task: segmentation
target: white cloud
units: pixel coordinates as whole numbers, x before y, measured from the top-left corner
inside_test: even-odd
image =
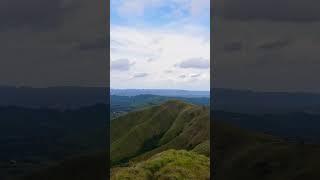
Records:
[[[202,75],[199,73],[197,74],[192,74],[189,76],[193,78],[198,77]]]
[[[195,57],[201,57],[204,59],[210,59],[210,42],[209,19],[208,24],[204,25],[209,15],[210,0],[111,0],[113,10],[120,18],[115,19],[111,25],[111,59],[129,59],[137,62],[127,72],[113,71],[111,75],[111,86],[115,88],[167,88],[190,89],[209,89],[210,74],[208,67],[204,68],[177,68],[175,65],[180,63],[185,60],[191,59]],[[140,78],[134,78],[138,72],[143,72],[149,75]],[[197,77],[191,77],[195,74],[202,74]],[[206,65],[200,59],[200,65]],[[183,79],[181,75],[186,75]]]
[[[180,63],[184,60],[196,57],[204,57],[195,63],[199,63],[201,67],[209,65],[207,62],[201,62],[210,59],[210,42],[207,40],[208,34],[204,34],[202,30],[198,33],[194,30],[191,32],[180,32],[179,30],[170,28],[169,30],[165,28],[159,29],[142,28],[138,29],[132,27],[118,26],[113,25],[111,29],[111,42],[118,42],[116,43],[111,43],[111,59],[130,59],[135,62],[134,66],[131,66],[126,73],[119,71],[111,71],[111,86],[115,88],[168,88],[191,89],[209,89],[210,73],[209,69],[185,68],[176,68],[175,65]],[[200,74],[200,73],[204,75],[197,77],[197,83],[190,83],[190,75],[185,78],[178,77],[182,74]],[[148,62],[151,58],[153,62]],[[136,72],[142,72],[146,74],[138,73]],[[128,61],[124,64],[128,65]],[[142,78],[135,78],[137,77],[144,77]]]

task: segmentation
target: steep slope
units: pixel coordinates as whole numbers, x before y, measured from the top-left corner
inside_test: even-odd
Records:
[[[111,134],[110,132],[111,148],[110,152],[111,158],[111,162],[113,165],[130,161],[139,161],[147,159],[156,154],[169,149],[182,149],[191,150],[200,144],[209,140],[210,131],[209,120],[209,111],[207,107],[198,106],[175,100],[171,100],[157,106],[153,106],[135,112],[129,113],[111,122]],[[208,155],[208,150],[204,152],[204,153]]]
[[[136,180],[136,179],[143,180],[154,179],[154,180],[177,179],[185,179],[210,180],[210,161],[208,157],[196,153],[183,150],[168,150],[161,153],[154,155],[150,159],[134,164],[129,167],[120,168],[116,168],[112,169],[111,174],[111,180],[129,179]]]

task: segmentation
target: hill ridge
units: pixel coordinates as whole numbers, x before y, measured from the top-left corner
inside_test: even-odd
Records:
[[[171,148],[176,149],[187,149],[192,150],[196,145],[200,144],[204,141],[209,139],[209,128],[205,128],[209,122],[209,112],[207,108],[187,103],[180,100],[170,100],[161,104],[130,113],[116,119],[111,122],[111,149],[110,151],[112,164],[127,162],[129,158],[132,161],[140,161],[160,152]],[[204,135],[201,131],[191,130],[199,127],[203,128],[205,132]],[[119,133],[121,125],[124,125],[123,132]],[[190,135],[185,135],[187,131]],[[190,143],[189,140],[194,141]]]

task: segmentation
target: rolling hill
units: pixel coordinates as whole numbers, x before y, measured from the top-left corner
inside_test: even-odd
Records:
[[[111,122],[110,138],[111,146],[110,152],[111,158],[111,163],[114,165],[128,162],[129,161],[137,161],[144,160],[156,154],[169,149],[179,149],[192,150],[195,148],[201,153],[209,155],[209,149],[203,148],[208,143],[210,134],[209,110],[207,107],[194,105],[177,100],[170,100],[160,105],[152,106],[126,114]]]
[[[143,180],[152,179],[192,179],[205,180],[210,179],[210,147],[209,143],[210,135],[209,107],[194,105],[178,100],[170,100],[160,105],[151,106],[126,114],[111,122],[111,130],[110,135],[111,147],[110,151],[111,163],[113,167],[111,170],[111,180],[130,179],[139,179]]]

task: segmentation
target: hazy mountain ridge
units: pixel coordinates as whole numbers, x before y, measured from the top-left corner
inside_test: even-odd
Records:
[[[110,97],[110,101],[111,105],[110,110],[112,118],[117,117],[122,114],[128,112],[141,108],[146,107],[152,105],[158,105],[172,99],[173,97],[164,96],[152,95],[145,95],[129,96],[125,96],[111,95]],[[190,98],[186,97],[175,97],[173,98],[177,99],[187,102],[199,105],[204,105],[208,106],[210,103],[210,99],[206,97],[194,97]]]
[[[245,90],[238,90],[214,88],[216,89],[211,89],[211,97],[215,110],[220,110],[232,112],[251,113],[272,113],[295,112],[320,113],[320,94],[313,93],[285,92],[260,92]],[[53,87],[43,88],[21,87],[10,87],[0,86],[0,106],[9,106],[40,107],[76,108],[83,106],[87,106],[99,103],[108,103],[109,99],[107,92],[108,87]],[[210,98],[210,91],[192,91],[180,90],[158,89],[110,89],[110,96],[123,96],[126,98],[142,95],[149,95],[160,96],[170,98],[174,97],[189,102],[188,100],[182,98],[197,98],[201,99]]]
[[[110,95],[129,96],[134,96],[146,94],[156,95],[160,96],[177,97],[210,97],[210,91],[193,91],[189,90],[171,89],[111,89],[110,91]]]

